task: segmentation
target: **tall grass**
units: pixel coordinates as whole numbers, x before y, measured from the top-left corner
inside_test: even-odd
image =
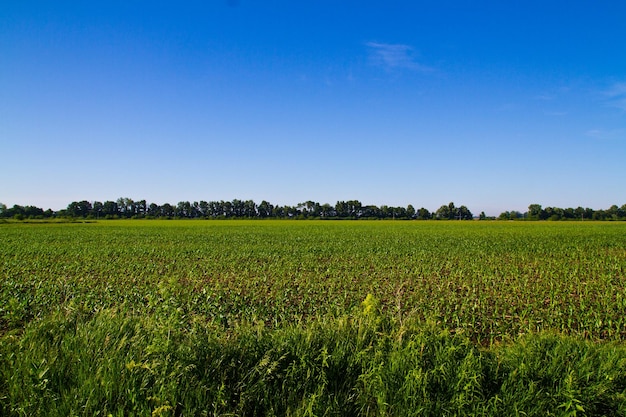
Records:
[[[550,334],[531,335],[483,349],[461,334],[451,334],[440,326],[405,319],[402,323],[363,310],[336,318],[327,317],[306,325],[291,324],[272,329],[259,322],[227,327],[187,319],[176,313],[148,316],[109,309],[90,314],[76,310],[56,314],[27,326],[21,335],[5,335],[0,346],[0,411],[6,416],[179,415],[305,416],[318,415],[364,416],[519,415],[623,415],[626,410],[626,347],[616,343],[596,343]]]

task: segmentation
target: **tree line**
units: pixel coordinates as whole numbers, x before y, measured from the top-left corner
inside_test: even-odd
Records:
[[[575,208],[543,207],[538,204],[531,204],[528,208],[528,212],[522,213],[515,211],[508,211],[501,213],[498,217],[499,220],[585,220],[626,220],[626,203],[620,207],[613,205],[607,209],[595,210],[588,208],[579,207]]]
[[[105,219],[136,218],[227,219],[259,218],[290,219],[375,219],[438,220],[471,220],[475,217],[466,206],[462,205],[458,207],[452,202],[443,205],[433,212],[425,208],[416,209],[410,204],[406,207],[363,205],[359,200],[337,201],[334,205],[308,201],[293,206],[287,205],[276,205],[264,200],[259,204],[251,200],[213,201],[182,201],[174,205],[167,203],[161,205],[143,200],[136,201],[130,198],[120,198],[115,201],[73,201],[66,208],[58,211],[46,210],[33,206],[25,206],[15,205],[10,208],[0,202],[0,218],[31,219],[64,218]],[[581,207],[573,208],[542,207],[538,204],[530,204],[527,212],[511,211],[502,212],[498,217],[487,217],[483,211],[476,219],[483,220],[493,219],[506,220],[626,220],[626,203],[619,208],[616,204],[605,210],[596,210]]]
[[[216,219],[241,218],[340,219],[453,219],[469,220],[474,217],[466,206],[456,207],[452,202],[433,212],[425,208],[416,209],[410,204],[406,207],[364,205],[358,200],[337,201],[334,205],[308,201],[294,205],[276,205],[264,200],[258,204],[251,200],[213,201],[182,201],[174,205],[167,203],[161,205],[143,200],[134,200],[130,198],[120,198],[115,201],[73,201],[66,208],[58,211],[46,210],[33,206],[23,206],[15,205],[9,208],[0,203],[0,218],[44,218],[59,217],[101,219],[136,218],[186,218],[195,219],[199,218]]]

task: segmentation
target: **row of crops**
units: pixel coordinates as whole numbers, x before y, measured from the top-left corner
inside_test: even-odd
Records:
[[[227,321],[262,320],[271,325],[287,320],[309,320],[325,314],[342,315],[360,304],[369,293],[379,300],[383,311],[400,319],[409,315],[432,320],[483,341],[548,329],[588,338],[623,340],[626,336],[626,225],[618,223],[519,224],[507,223],[319,222],[258,221],[226,222],[170,222],[147,221],[52,225],[1,225],[0,326],[3,331],[15,330],[53,310],[71,305],[94,310],[121,305],[148,314],[151,310],[170,303],[191,316]]]
[[[379,398],[372,387],[365,387],[365,373],[379,383],[397,371],[405,383],[412,379],[404,372],[425,372],[441,358],[415,363],[414,354],[430,342],[461,350],[443,362],[455,369],[472,355],[476,386],[461,399],[453,384],[471,384],[463,374],[448,381],[442,376],[416,385],[428,407],[415,409],[415,415],[446,415],[445,408],[496,416],[519,406],[557,408],[556,416],[601,412],[600,400],[612,410],[626,410],[626,225],[619,223],[408,222],[172,221],[106,221],[80,224],[0,224],[0,369],[0,414],[33,415],[60,403],[55,415],[90,414],[104,410],[115,416],[156,411],[164,415],[217,414],[325,414],[319,410],[352,410],[343,415],[408,415],[400,399]],[[576,369],[592,369],[602,383],[597,392],[570,375],[568,395],[564,390],[567,381],[540,376],[518,381],[529,396],[511,394],[510,372],[522,372],[514,366],[506,372],[505,359],[520,348],[553,340],[531,355],[561,357],[553,350],[605,349],[610,358],[594,350],[593,362],[583,353]],[[287,371],[301,360],[303,374],[325,377],[286,398]],[[181,399],[182,379],[198,382],[184,392],[205,392],[196,400]],[[88,385],[94,369],[100,369],[100,380],[88,393],[71,391]],[[328,379],[331,370],[355,381],[332,386]],[[194,347],[206,349],[210,339],[216,356],[200,360]],[[284,340],[310,340],[300,354]],[[262,388],[246,380],[263,368]],[[408,354],[406,333],[422,339]],[[218,361],[200,376],[193,373],[208,362]],[[399,360],[411,363],[399,369],[384,369]],[[341,404],[321,400],[330,394],[343,399]],[[280,404],[272,402],[273,395],[287,400]],[[579,380],[595,381],[589,372]],[[546,365],[536,359],[538,373]],[[407,391],[403,398],[418,398]],[[184,366],[186,358],[198,361]],[[312,361],[306,369],[304,355]],[[100,362],[87,360],[95,354]]]

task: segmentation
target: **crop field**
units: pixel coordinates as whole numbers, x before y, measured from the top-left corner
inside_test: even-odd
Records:
[[[626,415],[626,222],[266,221],[119,221],[83,223],[3,223],[0,231],[0,415],[374,415]]]

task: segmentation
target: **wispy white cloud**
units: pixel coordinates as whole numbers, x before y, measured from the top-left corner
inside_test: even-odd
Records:
[[[621,139],[619,138],[626,139],[626,129],[613,129],[609,130],[603,129],[591,129],[584,133],[585,135],[594,139],[601,140],[608,140]]]
[[[626,82],[619,82],[612,85],[602,93],[609,106],[620,108],[619,109],[626,111]]]
[[[416,59],[414,49],[410,45],[400,44],[391,44],[375,42],[367,42],[366,45],[369,49],[370,60],[376,65],[389,69],[405,69],[422,72],[430,72],[434,70],[433,68],[420,63]]]
[[[555,95],[551,94],[540,94],[534,97],[536,100],[545,101],[551,101],[555,99]]]

